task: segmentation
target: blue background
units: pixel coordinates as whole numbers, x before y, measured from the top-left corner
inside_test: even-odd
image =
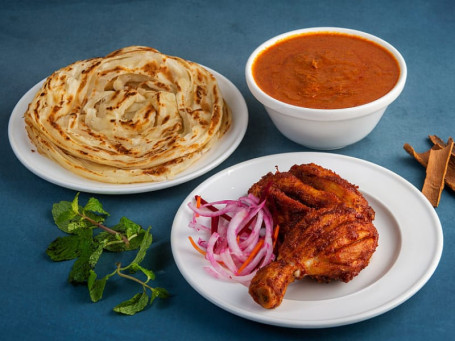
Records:
[[[2,1],[0,6],[0,154],[2,159],[0,169],[0,339],[9,340],[106,338],[115,339],[135,338],[162,340],[286,339],[389,340],[448,339],[455,331],[454,271],[455,267],[455,193],[445,190],[437,210],[444,230],[444,249],[441,261],[433,276],[421,290],[402,305],[373,319],[347,326],[325,329],[288,329],[264,325],[237,317],[215,306],[196,293],[181,276],[173,260],[170,248],[170,229],[175,212],[188,193],[206,178],[227,167],[258,156],[284,152],[306,151],[307,149],[284,138],[275,128],[262,107],[248,91],[244,76],[244,67],[249,54],[262,42],[278,34],[295,29],[318,26],[335,26],[357,29],[376,35],[394,45],[402,54],[408,65],[407,85],[398,100],[391,105],[375,130],[361,142],[334,152],[371,161],[395,172],[420,189],[425,175],[424,169],[402,149],[406,141],[422,152],[429,148],[428,135],[435,134],[446,140],[450,136],[455,137],[455,2],[449,0],[317,1],[139,1],[30,1]],[[96,195],[112,214],[111,221],[116,223],[123,214],[144,226],[153,225],[154,242],[148,263],[157,273],[156,285],[167,287],[173,295],[169,300],[156,302],[151,308],[132,317],[121,316],[110,311],[113,306],[130,296],[135,287],[116,282],[107,291],[103,300],[95,304],[90,303],[85,287],[74,287],[65,281],[71,264],[50,262],[44,252],[48,244],[59,235],[49,212],[53,202],[73,199],[75,192],[49,183],[32,174],[17,160],[10,147],[7,135],[8,120],[15,104],[28,89],[54,71],[77,60],[100,56],[129,45],[147,45],[166,53],[201,63],[223,74],[237,86],[245,98],[249,111],[249,125],[245,138],[232,156],[208,174],[176,187],[149,193],[118,196]],[[86,200],[91,195],[83,193],[80,200]]]

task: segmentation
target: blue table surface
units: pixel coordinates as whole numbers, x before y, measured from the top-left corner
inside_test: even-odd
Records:
[[[249,92],[244,77],[244,67],[249,54],[262,42],[278,34],[305,27],[330,26],[353,28],[375,34],[393,45],[404,55],[408,68],[408,79],[402,95],[391,105],[375,130],[360,143],[333,152],[370,161],[393,171],[421,189],[425,174],[424,169],[402,149],[407,141],[419,151],[426,151],[430,146],[427,136],[434,133],[444,139],[455,135],[455,2],[450,0],[318,1],[199,1],[121,1],[30,1],[2,1],[0,8],[0,78],[0,140],[0,213],[1,221],[0,244],[0,339],[8,340],[108,338],[113,339],[136,338],[162,340],[300,339],[375,340],[447,340],[455,331],[455,297],[453,288],[455,280],[455,193],[444,189],[440,205],[436,209],[443,227],[444,250],[437,270],[423,288],[401,305],[375,318],[345,326],[323,329],[290,329],[262,324],[238,317],[212,304],[197,293],[180,275],[171,253],[170,232],[174,214],[189,192],[208,177],[230,166],[255,157],[278,153],[309,150],[288,140],[277,131],[262,107]],[[156,302],[146,311],[131,317],[117,315],[110,309],[129,294],[128,288],[116,283],[106,297],[96,304],[90,302],[85,287],[74,287],[66,281],[70,263],[52,263],[44,252],[48,244],[59,235],[49,212],[53,202],[73,199],[75,192],[49,183],[34,175],[17,160],[9,144],[7,130],[10,115],[16,103],[27,90],[57,69],[77,60],[104,55],[116,49],[130,45],[144,45],[208,66],[229,78],[243,94],[249,110],[249,124],[245,137],[236,151],[220,165],[201,177],[169,189],[134,195],[96,195],[113,215],[112,222],[124,214],[144,226],[153,225],[154,242],[150,255],[157,278],[154,284],[166,287],[173,294],[170,299]],[[91,195],[82,192],[82,201]]]

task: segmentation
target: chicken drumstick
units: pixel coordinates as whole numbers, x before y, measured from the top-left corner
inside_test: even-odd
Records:
[[[310,213],[293,227],[285,236],[283,243],[279,248],[277,260],[264,267],[257,272],[249,287],[249,292],[255,301],[265,308],[276,308],[282,301],[288,285],[296,279],[300,279],[305,276],[310,276],[320,281],[340,280],[345,282],[349,281],[368,265],[371,256],[377,247],[378,235],[376,229],[369,219],[366,219],[353,209],[341,205],[333,208],[321,209]]]

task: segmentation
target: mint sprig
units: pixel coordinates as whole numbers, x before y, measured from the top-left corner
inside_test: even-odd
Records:
[[[90,198],[84,207],[79,205],[79,194],[78,192],[72,202],[62,201],[53,205],[52,210],[53,219],[58,228],[69,235],[55,239],[48,247],[46,253],[54,262],[75,260],[69,274],[68,280],[74,284],[87,284],[91,301],[96,302],[102,298],[106,284],[111,277],[116,276],[136,282],[142,286],[142,291],[136,294],[132,298],[117,305],[113,310],[121,314],[132,315],[143,310],[157,298],[165,298],[170,296],[165,288],[153,288],[148,283],[156,278],[153,271],[141,265],[152,243],[151,226],[146,230],[126,217],[122,217],[117,225],[108,228],[104,223],[109,214],[103,208],[102,204],[96,198]],[[117,263],[114,271],[99,279],[95,269],[97,263],[104,252],[120,252],[137,250],[135,258],[127,266]],[[146,280],[141,280],[133,274],[140,273],[144,276]]]

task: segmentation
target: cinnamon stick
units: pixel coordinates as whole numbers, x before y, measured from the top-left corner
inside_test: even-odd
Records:
[[[445,147],[440,149],[437,145],[430,149],[426,171],[426,175],[423,187],[422,192],[428,199],[433,206],[438,207],[442,191],[444,187],[445,179],[446,174],[453,147],[453,140],[450,138]]]
[[[441,138],[436,135],[430,135],[428,136],[430,140],[434,145],[439,147],[439,149],[441,149],[447,145]],[[455,157],[455,149],[452,149],[452,156]]]
[[[409,154],[415,158],[422,166],[426,168],[428,163],[429,153],[430,155],[430,150],[428,150],[425,152],[421,153],[417,153],[412,146],[407,143],[405,143],[403,147],[408,154]]]
[[[449,187],[451,190],[455,191],[455,148],[452,149],[452,154],[450,158],[445,177],[445,185]],[[417,153],[412,146],[407,143],[406,142],[403,147],[407,153],[415,158],[423,167],[427,167],[430,150],[428,150],[422,153]],[[434,144],[433,148],[443,149],[447,144],[440,139],[440,138],[435,135],[432,135],[428,137]]]
[[[446,172],[445,181],[446,185],[454,191],[455,191],[455,144],[454,144],[449,162],[447,169],[447,174]],[[446,146],[446,143],[436,135],[430,135],[429,137],[432,142],[441,149]]]

